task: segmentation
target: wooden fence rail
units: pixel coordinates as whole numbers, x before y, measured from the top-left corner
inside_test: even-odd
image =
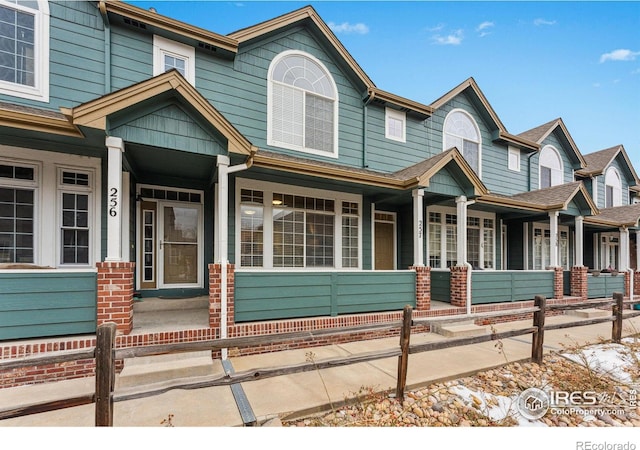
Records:
[[[569,305],[547,305],[544,297],[536,296],[535,307],[458,317],[444,317],[413,320],[411,306],[404,307],[402,322],[397,323],[359,326],[304,332],[284,333],[265,336],[221,339],[197,342],[114,349],[116,326],[110,322],[97,328],[96,348],[61,352],[52,356],[26,357],[0,362],[0,370],[96,358],[96,393],[54,401],[41,402],[15,408],[0,409],[0,420],[71,407],[95,403],[95,426],[113,426],[113,402],[150,397],[175,389],[196,389],[215,386],[229,385],[279,376],[347,365],[394,357],[398,357],[396,397],[403,399],[409,362],[409,355],[436,350],[473,344],[529,334],[533,334],[531,358],[536,363],[542,363],[545,331],[588,325],[612,321],[612,341],[617,342],[621,340],[623,319],[640,316],[640,311],[623,314],[624,305],[634,305],[640,301],[624,302],[622,293],[613,293],[613,300],[591,301]],[[369,331],[391,330],[400,328],[399,348],[390,349],[279,367],[257,369],[218,376],[207,376],[178,379],[142,386],[120,389],[114,393],[115,377],[115,361],[120,359],[163,354],[237,347],[242,348],[323,336],[344,335]],[[480,336],[454,339],[415,345],[410,344],[411,326],[464,319],[487,319],[533,312],[533,323],[531,327]],[[610,306],[613,314],[609,317],[577,321],[547,326],[545,320],[548,311],[565,311]]]

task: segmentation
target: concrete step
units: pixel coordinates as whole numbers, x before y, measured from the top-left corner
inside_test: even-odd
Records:
[[[595,308],[589,308],[577,310],[567,311],[567,314],[570,315],[582,318],[591,318],[606,317],[612,315],[611,311],[604,310]]]
[[[135,301],[133,306],[134,312],[152,312],[176,310],[181,310],[207,309],[209,304],[209,300],[207,296],[197,296],[199,297],[185,298],[159,298],[155,297],[151,298],[145,298]]]
[[[447,337],[467,337],[482,336],[490,333],[489,327],[476,325],[473,321],[467,321],[463,322],[449,322],[434,324],[431,327],[432,332]]]
[[[125,359],[123,370],[116,378],[116,389],[165,381],[177,378],[184,378],[218,374],[222,375],[224,371],[219,360],[215,361],[212,360],[210,351],[201,351],[197,352],[190,352]]]

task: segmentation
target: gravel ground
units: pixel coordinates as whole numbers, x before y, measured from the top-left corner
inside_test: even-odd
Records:
[[[309,427],[314,426],[340,427],[345,426],[406,427],[435,426],[522,426],[579,427],[640,426],[640,405],[633,406],[634,388],[638,390],[638,367],[633,368],[632,383],[625,385],[605,377],[598,376],[592,371],[559,355],[545,356],[544,365],[532,363],[510,363],[500,368],[481,372],[474,376],[433,384],[420,389],[406,392],[404,401],[400,402],[386,394],[376,393],[376,387],[363,387],[358,394],[361,402],[341,407],[329,413],[291,421],[283,421],[283,426]],[[523,418],[515,409],[515,400],[520,393],[530,387],[551,387],[555,390],[582,391],[592,391],[605,394],[609,404],[624,406],[616,409],[617,413],[601,414],[603,415],[555,414],[551,410],[542,418],[533,422]]]

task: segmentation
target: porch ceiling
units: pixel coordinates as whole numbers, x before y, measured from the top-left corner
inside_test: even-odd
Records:
[[[150,178],[157,176],[175,178],[183,180],[192,180],[201,183],[211,181],[216,170],[216,160],[214,156],[190,153],[162,148],[130,143],[126,143],[124,155],[128,166],[138,180],[154,183]]]

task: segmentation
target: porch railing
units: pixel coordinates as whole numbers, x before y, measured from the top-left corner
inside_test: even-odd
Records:
[[[552,299],[554,292],[554,271],[515,271],[472,271],[472,304],[479,304],[509,302],[528,300],[532,300],[537,295],[542,295]]]
[[[415,307],[416,291],[415,271],[359,271],[249,272],[236,271],[235,276],[235,296],[234,301],[235,321],[240,322],[320,316],[333,316],[348,314],[401,310],[407,304]]]
[[[95,270],[85,270],[40,269],[36,270],[0,270],[0,340],[16,339],[75,334],[92,334],[96,332],[96,302],[97,290]]]
[[[605,298],[609,293],[614,291],[619,292],[625,292],[624,285],[624,280],[625,278],[624,273],[619,273],[615,275],[611,273],[601,273],[596,276],[591,272],[587,277],[587,282],[588,298]]]

